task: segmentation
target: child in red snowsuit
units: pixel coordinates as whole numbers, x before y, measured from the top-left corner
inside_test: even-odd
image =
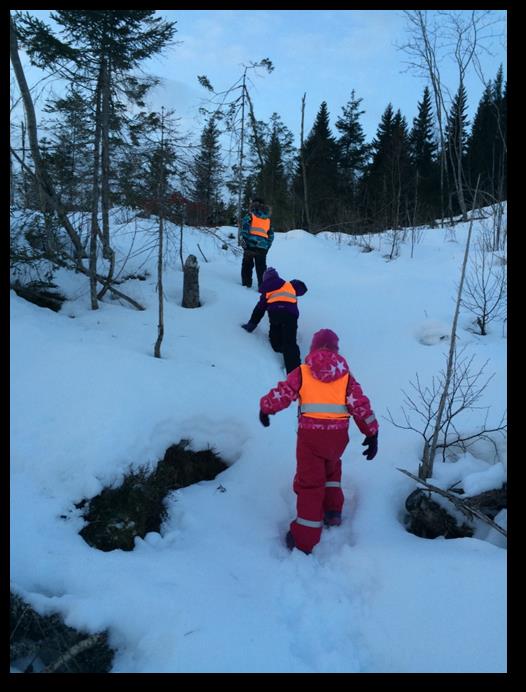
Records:
[[[291,523],[286,539],[289,549],[296,547],[308,554],[320,540],[323,525],[330,526],[340,525],[344,497],[341,487],[341,458],[349,440],[348,432],[349,418],[353,417],[360,431],[366,436],[362,444],[367,447],[363,453],[368,460],[373,459],[377,452],[378,423],[367,398],[351,373],[345,358],[338,353],[338,336],[330,329],[322,329],[313,335],[310,351],[303,364],[289,373],[286,380],[279,383],[260,399],[260,421],[266,428],[269,424],[269,416],[288,407],[292,402],[298,399],[300,404],[296,454],[297,465],[293,488],[297,496],[297,516]]]

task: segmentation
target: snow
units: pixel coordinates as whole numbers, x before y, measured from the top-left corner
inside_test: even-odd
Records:
[[[364,252],[346,236],[328,232],[315,237],[299,229],[278,235],[267,259],[286,279],[301,278],[310,290],[300,299],[299,344],[304,358],[314,331],[330,327],[340,336],[340,350],[369,399],[380,422],[378,457],[368,463],[361,454],[362,435],[351,421],[350,443],[343,457],[344,520],[341,527],[327,530],[311,555],[285,549],[283,538],[296,511],[292,484],[295,468],[296,410],[292,407],[271,418],[270,428],[263,428],[258,421],[258,399],[285,376],[282,363],[267,341],[267,317],[251,335],[241,329],[258,299],[257,291],[240,286],[240,258],[232,252],[231,227],[216,229],[217,238],[187,227],[184,231],[184,257],[193,252],[200,262],[201,309],[181,308],[182,280],[175,229],[165,272],[165,330],[161,360],[152,357],[157,331],[156,255],[140,251],[152,241],[145,222],[114,224],[114,244],[122,261],[134,242],[124,274],[149,271],[146,281],[128,280],[120,288],[147,307],[142,313],[107,297],[96,312],[90,310],[87,278],[60,270],[55,279],[69,299],[58,314],[35,306],[11,293],[11,586],[41,614],[61,613],[67,625],[92,633],[108,628],[110,645],[116,649],[112,673],[239,672],[485,673],[506,672],[506,540],[495,531],[480,531],[474,538],[425,540],[404,531],[404,501],[415,484],[396,467],[417,473],[422,438],[386,421],[388,408],[399,421],[402,392],[417,375],[426,384],[444,365],[467,228],[462,222],[453,229],[425,229],[411,259],[409,242],[401,245],[399,258],[387,262],[388,236],[370,237],[375,251]],[[121,482],[129,467],[155,466],[170,445],[189,438],[193,449],[214,448],[230,465],[218,478],[178,490],[167,498],[168,517],[160,531],[136,540],[135,550],[103,552],[88,546],[78,533],[85,523],[75,504]],[[490,408],[488,424],[498,422],[506,406],[506,344],[501,323],[493,323],[484,338],[470,331],[471,316],[461,311],[459,340],[493,376],[479,405]],[[500,486],[506,476],[505,449],[498,443],[498,459],[491,445],[435,465],[433,482],[445,488],[457,482],[469,495]],[[467,413],[463,426],[470,430],[480,424],[481,410]],[[505,511],[496,519],[505,526]]]

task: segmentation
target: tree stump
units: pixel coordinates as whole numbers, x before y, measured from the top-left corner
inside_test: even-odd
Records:
[[[183,272],[184,273],[182,306],[186,308],[195,308],[200,307],[199,294],[199,278],[198,280],[199,267],[197,259],[194,255],[189,255],[184,265]]]

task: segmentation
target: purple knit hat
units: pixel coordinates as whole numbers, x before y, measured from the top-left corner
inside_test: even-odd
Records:
[[[264,272],[263,277],[262,276],[263,281],[266,281],[270,279],[278,279],[280,278],[278,273],[277,270],[272,267],[268,267]]]
[[[338,354],[339,349],[339,339],[335,332],[329,329],[321,329],[313,335],[310,351],[313,351],[322,348],[326,348]]]

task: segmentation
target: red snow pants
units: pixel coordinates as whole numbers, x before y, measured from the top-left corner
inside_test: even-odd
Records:
[[[321,538],[324,512],[329,511],[341,512],[344,501],[343,493],[340,485],[341,479],[341,457],[349,441],[348,430],[314,430],[298,428],[296,453],[297,465],[293,488],[297,496],[297,517],[289,526],[297,548],[309,553]]]

